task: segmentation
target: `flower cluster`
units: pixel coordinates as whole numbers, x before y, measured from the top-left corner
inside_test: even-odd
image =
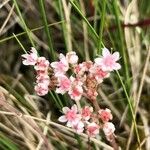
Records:
[[[79,111],[76,105],[73,105],[71,108],[71,109],[67,107],[63,107],[62,112],[63,110],[64,115],[58,118],[60,119],[57,119],[61,122],[65,123],[66,121],[66,126],[73,128],[77,133],[81,133],[85,131],[90,137],[94,137],[98,135],[100,129],[103,129],[104,133],[109,141],[111,141],[111,134],[112,136],[115,130],[114,124],[109,121],[112,120],[112,116],[111,112],[107,107],[104,111],[104,109],[100,109],[97,114],[93,112],[93,107],[86,106],[84,107]]]
[[[122,67],[117,62],[120,56],[118,52],[114,52],[112,55],[107,48],[102,48],[102,55],[96,58],[95,58],[94,62],[90,61],[86,61],[84,62],[78,63],[79,59],[75,52],[69,52],[65,55],[61,54],[59,56],[59,60],[51,63],[44,57],[39,57],[35,48],[31,48],[31,53],[22,55],[23,59],[23,65],[32,65],[36,71],[36,81],[35,90],[38,95],[43,96],[47,94],[49,90],[55,90],[55,92],[59,94],[63,94],[67,93],[72,100],[79,101],[83,97],[87,98],[91,103],[95,102],[98,94],[97,89],[98,91],[98,86],[105,78],[109,77],[111,71],[118,70]],[[108,140],[111,141],[112,136],[115,130],[114,125],[110,121],[113,117],[110,110],[107,108],[105,109],[95,108],[87,106],[84,107],[79,110],[75,104],[71,108],[65,107],[62,110],[64,115],[58,118],[59,122],[66,122],[66,126],[70,127],[74,129],[79,133],[86,132],[90,137],[94,137],[99,134],[99,130],[102,129]]]
[[[44,57],[38,57],[38,55],[36,49],[32,47],[31,50],[32,51],[28,54],[24,54],[22,55],[23,59],[23,64],[26,65],[30,65],[34,66],[34,70],[35,69],[37,74],[36,79],[36,81],[35,90],[38,95],[42,96],[47,94],[49,90],[49,86],[50,80],[48,73],[49,65],[49,61]]]

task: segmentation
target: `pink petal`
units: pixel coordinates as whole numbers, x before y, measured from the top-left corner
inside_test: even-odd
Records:
[[[60,117],[59,116],[58,121],[62,122],[66,122],[67,120],[65,116],[66,115],[64,115]]]
[[[106,48],[103,48],[102,51],[102,55],[105,57],[109,55],[110,55],[110,51]]]

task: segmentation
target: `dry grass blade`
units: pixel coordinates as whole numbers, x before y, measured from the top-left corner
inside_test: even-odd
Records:
[[[0,36],[2,32],[9,20],[13,12],[14,8],[14,4],[13,4],[11,9],[6,19],[0,29]]]
[[[0,111],[0,114],[4,114],[3,113],[8,115],[15,116],[19,118],[25,118],[26,121],[28,121],[26,119],[33,119],[33,120],[46,123],[47,121],[47,123],[60,129],[61,129],[73,132],[73,133],[77,133],[72,129],[64,126],[51,121],[48,121],[44,119],[39,118],[29,115],[23,115],[23,114],[20,116],[18,116],[14,113],[9,113],[11,112],[8,113],[4,111]],[[94,138],[89,139],[94,142],[100,146],[101,146],[109,150],[113,150],[114,149],[110,146]],[[86,134],[82,133],[80,134],[78,135],[81,135],[84,139],[85,137],[88,141],[88,136]],[[37,130],[36,132],[38,132]]]

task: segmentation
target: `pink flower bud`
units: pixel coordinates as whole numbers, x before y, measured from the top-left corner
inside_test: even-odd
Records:
[[[85,106],[81,111],[81,113],[82,119],[87,120],[85,121],[89,120],[93,111],[93,107]]]
[[[94,122],[90,123],[87,125],[87,133],[90,137],[94,137],[99,134],[99,127],[100,129],[99,125],[98,125]]]
[[[77,57],[76,52],[68,52],[66,56],[66,60],[67,58],[68,63],[72,64],[76,64],[78,61],[78,55]]]
[[[110,122],[106,122],[105,124],[104,122],[103,129],[104,133],[108,141],[111,141],[111,135],[113,135],[115,130],[115,128],[114,124]]]
[[[102,109],[98,111],[99,115],[99,118],[104,122],[109,122],[107,121],[112,120],[113,117],[111,113],[111,110],[106,108],[105,110],[103,109]]]

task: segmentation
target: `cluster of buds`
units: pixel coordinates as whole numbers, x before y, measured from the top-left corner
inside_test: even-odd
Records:
[[[22,55],[23,59],[23,65],[33,65],[37,73],[36,80],[35,90],[38,95],[43,96],[47,94],[49,90],[55,90],[55,92],[59,94],[63,94],[68,93],[71,99],[77,101],[81,100],[82,97],[86,97],[91,103],[95,102],[98,94],[97,90],[99,85],[105,78],[109,77],[111,71],[118,70],[122,67],[117,62],[120,56],[118,52],[111,54],[107,48],[102,48],[102,56],[97,57],[94,62],[90,61],[86,61],[78,64],[79,59],[75,52],[69,52],[65,55],[61,54],[59,56],[59,60],[51,63],[44,57],[38,57],[37,51],[33,47],[30,53]],[[77,133],[86,132],[90,137],[94,137],[99,134],[99,130],[102,129],[105,134],[107,139],[110,141],[115,130],[114,124],[109,121],[112,120],[112,115],[110,110],[106,108],[107,109],[100,109],[100,107],[96,108],[86,106],[80,109],[75,105],[73,105],[70,110],[67,106],[62,109],[64,115],[59,118],[59,122],[67,122],[66,125],[76,130]],[[70,76],[67,74],[71,74]]]

